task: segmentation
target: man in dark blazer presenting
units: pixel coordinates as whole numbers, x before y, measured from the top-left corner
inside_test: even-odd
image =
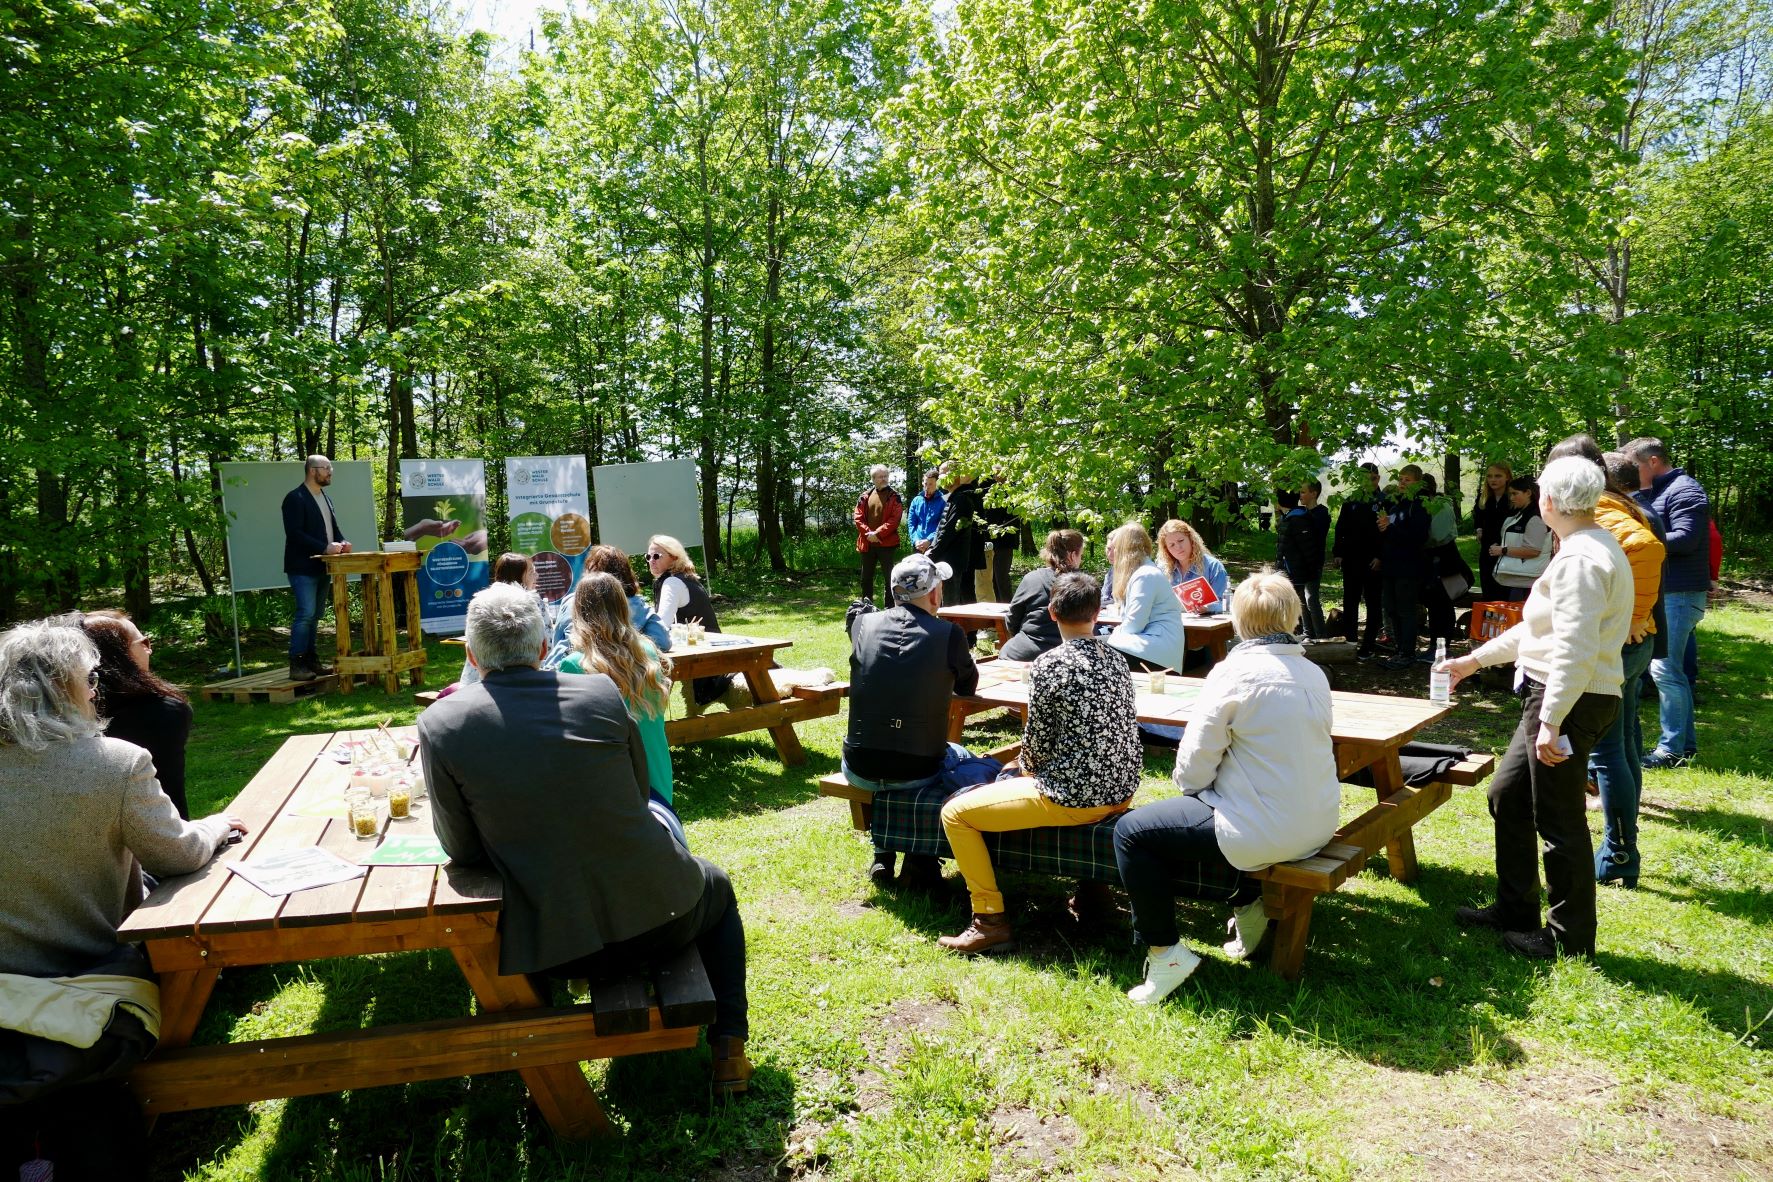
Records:
[[[467,652],[483,679],[435,703],[418,718],[420,748],[439,841],[455,863],[493,865],[503,881],[500,972],[595,978],[626,970],[695,943],[716,998],[716,1018],[710,1029],[717,1094],[744,1092],[752,1069],[743,1052],[748,1031],[743,927],[730,881],[722,869],[689,853],[648,810],[648,775],[640,735],[614,683],[604,675],[541,671],[549,636],[535,596],[513,584],[495,584],[474,596],[466,617]]]
[[[312,455],[306,459],[303,483],[285,495],[281,508],[285,537],[284,568],[296,602],[288,650],[290,680],[306,682],[333,671],[319,662],[316,646],[317,624],[325,602],[321,592],[326,580],[325,566],[317,556],[350,552],[351,544],[344,538],[326,490],[332,479],[332,462],[324,455]]]

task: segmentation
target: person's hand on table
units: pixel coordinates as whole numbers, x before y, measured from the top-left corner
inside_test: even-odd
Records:
[[[1456,688],[1461,681],[1475,674],[1481,667],[1474,657],[1468,655],[1446,660],[1435,667],[1435,671],[1449,673],[1449,690]]]
[[[1566,749],[1558,728],[1548,723],[1541,722],[1535,746],[1535,756],[1544,765],[1555,766],[1570,758],[1570,753]]]
[[[347,544],[342,542],[333,542],[327,544],[324,551],[325,554],[330,556],[345,553]]]

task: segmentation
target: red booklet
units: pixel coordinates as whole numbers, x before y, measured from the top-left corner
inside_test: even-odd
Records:
[[[1185,611],[1199,614],[1205,612],[1209,606],[1220,600],[1205,577],[1197,577],[1175,586],[1173,590]]]

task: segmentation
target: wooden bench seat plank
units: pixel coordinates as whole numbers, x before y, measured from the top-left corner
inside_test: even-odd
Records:
[[[693,946],[687,946],[676,954],[657,963],[653,970],[653,980],[658,999],[661,1018],[665,1026],[672,1028],[698,1028],[714,1022],[716,1010],[713,990],[701,958]]]
[[[648,1029],[652,1020],[646,983],[640,976],[628,975],[611,981],[593,983],[590,1007],[594,1015],[596,1033],[601,1036],[632,1033]]]
[[[698,1032],[693,1028],[672,1028],[654,1020],[638,1031],[598,1035],[591,1014],[582,1006],[483,1014],[470,1017],[173,1051],[148,1058],[133,1072],[129,1083],[147,1114],[154,1114],[510,1070],[529,1070],[633,1054],[694,1047]]]

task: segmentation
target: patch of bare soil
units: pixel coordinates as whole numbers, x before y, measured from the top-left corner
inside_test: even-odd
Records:
[[[1500,1081],[1439,1079],[1453,1095],[1424,1096],[1422,1077],[1384,1071],[1396,1089],[1381,1086],[1376,1094],[1416,1096],[1409,1106],[1418,1119],[1401,1122],[1396,1111],[1363,1124],[1376,1131],[1379,1147],[1416,1164],[1422,1178],[1488,1182],[1539,1182],[1547,1178],[1578,1178],[1604,1182],[1643,1182],[1664,1179],[1686,1182],[1740,1182],[1744,1179],[1773,1179],[1773,1110],[1745,1120],[1711,1115],[1671,1100],[1645,1105],[1622,1101],[1614,1076],[1591,1066],[1530,1070]]]
[[[991,1132],[994,1149],[993,1176],[1006,1178],[1027,1176],[1037,1178],[1050,1176],[1067,1152],[1079,1143],[1082,1133],[1068,1115],[1041,1115],[1027,1108],[998,1109],[991,1117]]]

